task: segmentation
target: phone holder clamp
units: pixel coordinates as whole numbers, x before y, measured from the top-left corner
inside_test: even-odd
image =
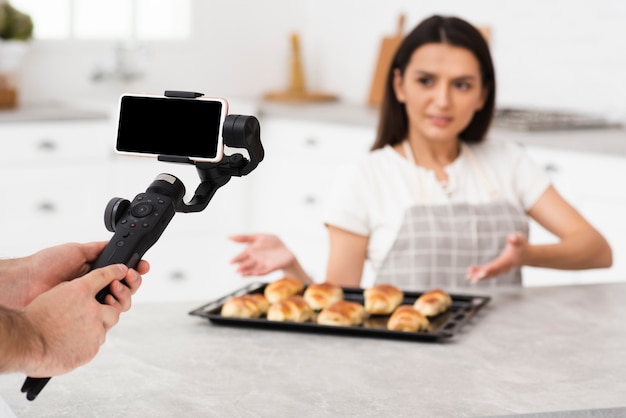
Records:
[[[264,157],[264,151],[260,138],[260,126],[258,121],[254,116],[234,115],[228,115],[225,119],[223,130],[224,145],[233,148],[246,150],[248,154],[248,159],[242,153],[235,153],[231,155],[224,155],[221,161],[214,163],[196,162],[184,157],[165,155],[158,155],[158,161],[194,164],[201,181],[189,202],[181,201],[175,210],[179,212],[199,212],[205,209],[217,190],[228,182],[232,176],[242,177],[248,174],[255,169]],[[203,93],[166,90],[164,95],[168,97],[193,98],[202,97]]]

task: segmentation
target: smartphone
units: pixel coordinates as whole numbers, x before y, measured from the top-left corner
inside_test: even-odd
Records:
[[[219,162],[223,156],[223,125],[228,112],[228,102],[221,98],[185,98],[148,95],[125,94],[120,97],[116,150],[119,154],[156,157],[162,155],[185,157],[197,162]]]

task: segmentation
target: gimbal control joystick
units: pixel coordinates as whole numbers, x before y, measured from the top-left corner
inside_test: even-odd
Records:
[[[92,269],[112,264],[122,263],[133,269],[148,249],[157,241],[175,214],[177,208],[185,193],[185,186],[178,178],[169,174],[160,174],[147,189],[145,193],[138,194],[130,204],[126,199],[113,198],[107,206],[104,217],[107,228],[112,231],[114,235],[92,267]],[[108,287],[99,292],[95,298],[103,304],[105,296],[110,293]],[[115,223],[109,223],[114,219]]]

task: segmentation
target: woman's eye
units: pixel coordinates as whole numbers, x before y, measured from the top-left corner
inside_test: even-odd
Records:
[[[471,86],[470,83],[462,81],[456,83],[456,87],[461,90],[466,90],[470,89]]]
[[[418,83],[419,83],[425,86],[430,86],[434,83],[432,78],[426,77],[421,77],[419,78],[418,79]]]

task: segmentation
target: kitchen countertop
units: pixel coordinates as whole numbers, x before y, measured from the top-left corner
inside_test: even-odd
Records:
[[[563,148],[574,151],[589,152],[612,155],[626,156],[626,129],[622,128],[586,129],[580,129],[544,131],[523,131],[494,127],[490,130],[489,137],[498,140],[511,140],[525,145],[540,146],[551,148]],[[378,120],[378,110],[370,106],[340,103],[342,102],[290,104],[262,101],[257,104],[260,117],[266,116],[297,119],[306,121],[347,124],[366,127],[376,128]]]
[[[626,415],[626,302],[626,283],[582,286],[530,288],[499,290],[486,307],[451,340],[443,343],[428,343],[219,326],[201,318],[189,316],[188,312],[207,302],[136,304],[110,333],[98,356],[89,364],[66,375],[53,378],[35,401],[29,403],[19,391],[24,375],[15,374],[0,376],[0,392],[19,417],[147,417],[174,416],[197,417],[341,416],[376,417],[386,416],[435,417],[505,416],[530,414],[534,417],[614,417]]]
[[[378,118],[378,108],[370,106],[340,102],[308,103],[284,103],[237,97],[229,98],[230,106],[230,113],[241,114],[251,114],[260,118],[267,117],[276,117],[314,122],[342,124],[376,129]],[[490,137],[496,140],[511,140],[527,145],[566,149],[574,151],[589,152],[618,156],[626,156],[626,129],[622,128],[563,130],[527,132],[495,127],[490,130]],[[109,103],[84,101],[64,101],[57,103],[26,104],[14,110],[0,110],[0,123],[17,122],[105,119],[115,115],[118,106],[113,102]]]
[[[27,104],[18,107],[14,109],[0,109],[0,123],[27,122],[56,121],[103,120],[107,119],[110,115],[106,111],[88,106],[83,104],[74,104],[63,102],[49,103]]]

